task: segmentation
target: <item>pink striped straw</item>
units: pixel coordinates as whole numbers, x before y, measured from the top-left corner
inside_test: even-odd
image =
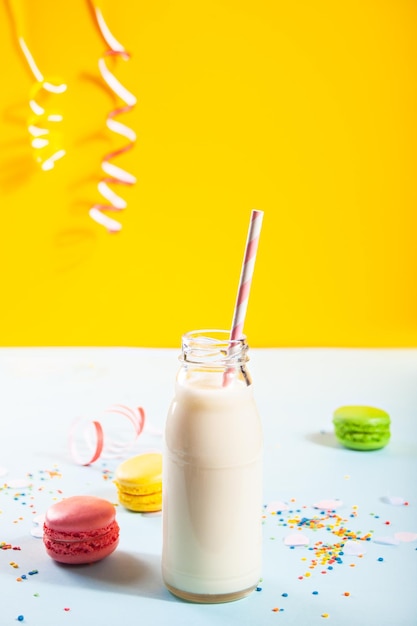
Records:
[[[231,341],[239,339],[242,335],[249,297],[258,246],[263,217],[263,211],[253,210],[251,216],[241,273],[236,303],[233,318],[230,339]]]

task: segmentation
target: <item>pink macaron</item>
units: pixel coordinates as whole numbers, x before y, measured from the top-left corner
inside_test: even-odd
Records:
[[[116,549],[119,539],[119,527],[115,518],[115,506],[108,501],[97,497],[89,496],[73,496],[65,499],[51,506],[45,515],[43,539],[48,555],[55,560],[62,563],[73,564],[91,563],[103,559]]]

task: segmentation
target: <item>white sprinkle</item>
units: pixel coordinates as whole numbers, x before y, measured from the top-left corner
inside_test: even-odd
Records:
[[[347,555],[352,556],[358,556],[366,553],[366,549],[363,544],[365,542],[361,542],[349,540],[345,544],[343,548],[343,552]]]
[[[382,536],[380,537],[374,537],[373,540],[374,543],[386,545],[398,545],[400,541],[396,538],[391,536]]]
[[[309,538],[301,533],[296,533],[298,534],[292,534],[285,537],[284,541],[285,545],[290,546],[300,546],[309,545]]]
[[[275,512],[290,510],[287,504],[281,501],[272,501],[267,505],[266,510],[268,513]]]
[[[394,536],[398,541],[403,542],[412,542],[417,540],[417,533],[409,532],[401,531],[403,532],[398,532],[394,534]]]
[[[395,506],[399,506],[404,505],[406,501],[403,497],[399,496],[386,496],[388,497],[383,497],[382,500],[386,503]]]
[[[15,479],[7,482],[7,487],[13,489],[20,489],[29,487],[31,484],[30,480],[24,479]]]
[[[3,467],[0,467],[0,476],[4,476],[7,475],[8,471],[8,469]]]
[[[314,504],[314,508],[319,509],[330,511],[328,510],[334,510],[343,506],[343,502],[341,500],[335,499],[334,500],[330,499],[328,500],[322,500]]]
[[[33,528],[32,528],[30,532],[31,535],[36,538],[42,538],[43,536],[43,526],[37,526]]]

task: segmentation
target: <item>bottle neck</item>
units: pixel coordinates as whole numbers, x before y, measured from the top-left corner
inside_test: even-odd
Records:
[[[228,386],[239,383],[249,387],[251,383],[250,377],[245,365],[249,359],[248,354],[248,346],[244,336],[236,340],[230,340],[230,332],[225,330],[197,330],[185,334],[182,338],[182,350],[180,358],[182,365],[182,374],[179,378],[179,382],[194,382],[209,377],[218,381],[216,386]]]

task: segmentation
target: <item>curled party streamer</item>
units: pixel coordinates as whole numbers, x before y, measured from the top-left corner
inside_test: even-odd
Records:
[[[145,410],[141,407],[133,408],[123,405],[117,404],[107,408],[96,420],[84,416],[76,418],[72,424],[69,435],[69,445],[72,458],[78,465],[89,465],[101,458],[117,458],[121,456],[132,447],[143,430],[145,423]],[[119,418],[124,418],[122,423]]]
[[[62,129],[62,96],[67,90],[67,85],[64,81],[47,79],[39,69],[23,35],[23,26],[24,22],[21,5],[11,0],[10,4],[12,21],[15,29],[18,43],[30,70],[35,80],[29,100],[29,106],[31,111],[27,127],[35,160],[40,166],[43,171],[52,170],[57,162],[67,153],[63,146]]]
[[[135,185],[136,177],[128,171],[113,163],[113,159],[131,150],[136,142],[136,134],[130,127],[116,119],[120,115],[130,112],[134,107],[137,101],[135,96],[125,88],[109,68],[108,61],[118,59],[125,61],[130,60],[130,55],[112,34],[104,19],[101,10],[96,6],[92,5],[100,32],[108,47],[103,56],[99,59],[98,66],[102,78],[119,104],[107,114],[106,127],[119,138],[123,138],[125,142],[117,149],[105,154],[102,159],[101,167],[104,175],[100,180],[97,187],[103,200],[94,204],[89,211],[90,217],[97,223],[102,225],[111,233],[120,231],[122,227],[119,221],[109,216],[108,212],[119,212],[126,208],[127,202],[113,187]]]

